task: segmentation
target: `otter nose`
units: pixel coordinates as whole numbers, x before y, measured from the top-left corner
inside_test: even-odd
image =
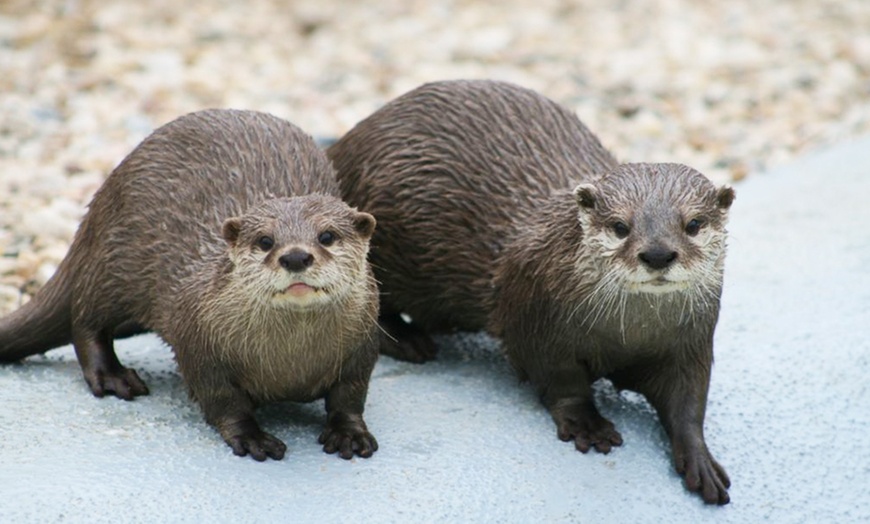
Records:
[[[314,261],[314,257],[312,254],[300,249],[296,249],[279,257],[279,264],[288,271],[293,272],[299,272],[303,271],[312,265]]]
[[[652,269],[659,270],[664,269],[671,265],[677,258],[677,252],[662,248],[656,248],[643,252],[638,255],[639,259],[647,266]]]

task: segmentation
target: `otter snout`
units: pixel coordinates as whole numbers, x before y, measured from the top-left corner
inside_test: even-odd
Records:
[[[667,248],[661,247],[656,247],[640,253],[639,253],[638,257],[641,262],[649,268],[655,270],[662,270],[668,268],[678,257],[677,252]]]
[[[304,250],[296,248],[285,254],[279,257],[278,261],[281,267],[290,272],[300,272],[304,271],[314,263],[314,255]]]

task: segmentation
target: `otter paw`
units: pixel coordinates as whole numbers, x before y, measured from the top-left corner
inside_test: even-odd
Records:
[[[360,416],[332,416],[317,441],[322,444],[324,452],[331,454],[337,453],[343,459],[351,459],[355,454],[363,458],[370,458],[378,448],[378,444],[375,438],[367,429]]]
[[[717,463],[706,449],[684,451],[675,445],[674,454],[674,461],[677,472],[684,477],[685,486],[688,490],[699,494],[706,504],[713,504],[724,505],[730,503],[730,497],[727,490],[730,486],[731,482],[723,467]]]
[[[226,443],[232,448],[234,454],[241,457],[249,455],[255,460],[261,462],[269,458],[276,460],[282,460],[286,451],[286,445],[280,440],[265,432],[258,430],[254,430],[234,436],[225,439]]]
[[[565,416],[556,421],[557,425],[557,435],[560,440],[567,442],[573,440],[577,450],[584,454],[593,448],[598,452],[608,454],[614,446],[620,446],[623,442],[621,435],[615,428],[612,422],[596,413],[594,414],[587,414],[583,416]]]
[[[85,379],[94,395],[101,398],[108,393],[114,394],[117,397],[126,400],[131,400],[137,396],[149,395],[149,391],[147,387],[134,370],[129,368],[121,367],[115,370],[98,369],[92,372],[85,374]]]

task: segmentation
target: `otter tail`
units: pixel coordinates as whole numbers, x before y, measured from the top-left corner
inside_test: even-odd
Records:
[[[19,360],[31,355],[42,353],[71,341],[71,289],[70,279],[65,270],[65,260],[56,273],[36,295],[26,304],[10,314],[0,319],[0,362],[10,362]]]

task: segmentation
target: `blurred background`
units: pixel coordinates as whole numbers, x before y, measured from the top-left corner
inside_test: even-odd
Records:
[[[184,113],[212,106],[263,110],[288,119],[318,138],[337,137],[389,100],[428,81],[453,78],[496,78],[532,88],[572,109],[620,159],[628,161],[673,161],[690,164],[718,182],[736,181],[782,163],[806,151],[868,132],[870,125],[870,2],[862,0],[661,0],[653,2],[640,0],[385,0],[378,2],[339,0],[170,1],[0,0],[0,314],[13,310],[49,278],[64,255],[91,196],[114,166],[156,127]]]

